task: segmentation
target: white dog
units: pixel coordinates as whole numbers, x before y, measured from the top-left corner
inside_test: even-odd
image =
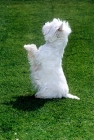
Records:
[[[43,99],[50,98],[63,98],[61,97],[76,99],[81,99],[76,96],[69,94],[69,90],[67,82],[62,68],[62,59],[64,52],[64,50],[67,44],[68,40],[68,36],[71,32],[68,22],[64,21],[62,21],[59,19],[54,19],[52,20],[54,21],[45,23],[45,24],[42,29],[43,34],[45,38],[46,43],[43,45],[38,48],[40,49],[37,49],[36,45],[33,44],[29,45],[24,45],[24,47],[27,51],[28,53],[28,57],[31,67],[31,74],[33,83],[38,90],[38,91],[35,95],[36,98],[45,98]]]

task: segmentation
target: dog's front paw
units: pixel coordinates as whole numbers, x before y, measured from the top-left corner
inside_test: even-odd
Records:
[[[24,45],[24,47],[28,52],[32,51],[36,51],[37,49],[36,45],[34,44],[30,44],[28,45]]]

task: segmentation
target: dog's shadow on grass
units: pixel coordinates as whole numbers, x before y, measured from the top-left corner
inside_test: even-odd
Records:
[[[37,110],[42,107],[44,106],[44,104],[49,100],[45,99],[38,99],[33,96],[35,95],[31,96],[30,95],[26,96],[23,96],[13,97],[16,98],[8,103],[4,103],[7,105],[11,105],[14,109],[15,108],[19,110],[28,111],[33,111]]]

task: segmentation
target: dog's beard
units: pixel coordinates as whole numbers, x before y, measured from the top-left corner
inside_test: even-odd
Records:
[[[61,39],[59,40],[63,39],[63,31],[57,31],[56,34],[56,39]]]
[[[63,32],[64,31],[59,31],[57,30],[49,39],[47,42],[60,42],[58,41],[63,40],[64,37]]]

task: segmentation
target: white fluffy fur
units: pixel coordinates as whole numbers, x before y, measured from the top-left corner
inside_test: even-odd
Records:
[[[28,52],[28,56],[31,67],[31,74],[33,82],[38,91],[35,95],[36,98],[60,98],[64,97],[67,98],[78,99],[78,100],[80,99],[76,96],[69,94],[69,90],[67,82],[62,68],[62,59],[64,52],[64,50],[67,44],[68,40],[68,36],[71,32],[71,28],[69,26],[68,22],[64,21],[62,21],[59,19],[53,19],[53,21],[52,22],[48,22],[43,26],[42,31],[45,38],[46,43],[43,45],[38,48],[40,49],[37,49],[36,45],[33,44],[29,45],[24,45],[24,47],[27,51]]]

